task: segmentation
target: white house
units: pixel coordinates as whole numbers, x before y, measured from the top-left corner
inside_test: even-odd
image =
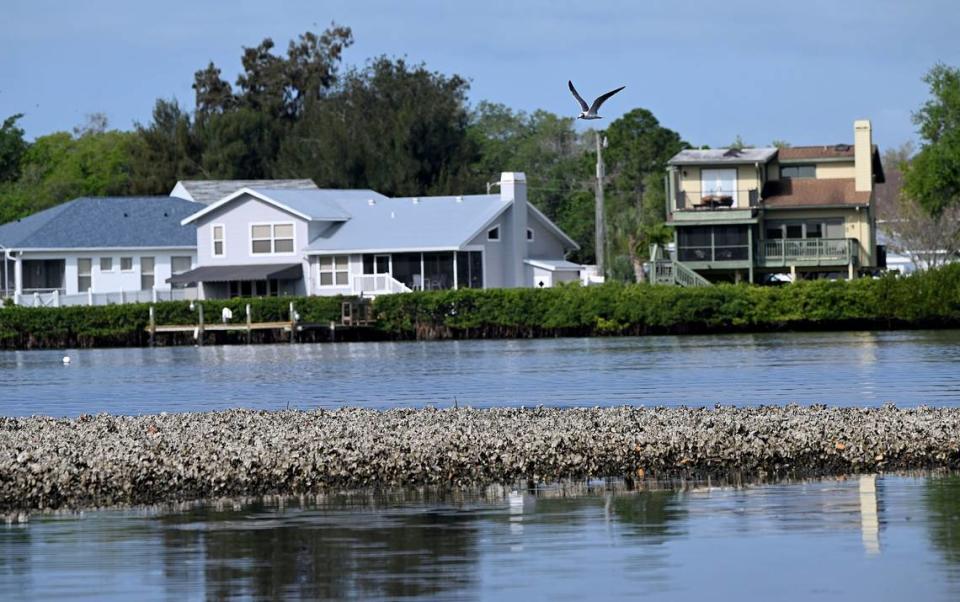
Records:
[[[415,290],[547,286],[579,279],[580,265],[565,261],[565,254],[579,246],[528,201],[523,173],[502,173],[500,195],[485,195],[389,198],[371,190],[329,190],[297,188],[244,187],[184,218],[180,224],[196,226],[197,268],[168,278],[175,285],[197,284],[201,298],[259,295],[307,294],[311,295],[362,294],[367,296]]]
[[[101,197],[97,198],[79,198],[15,221],[0,226],[0,294],[24,305],[61,305],[153,300],[185,297],[185,291],[172,291],[167,281],[172,276],[192,269],[196,260],[196,234],[193,228],[181,226],[182,219],[197,210],[198,204],[177,198],[165,197]]]

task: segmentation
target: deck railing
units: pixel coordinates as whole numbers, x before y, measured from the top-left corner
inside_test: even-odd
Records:
[[[198,296],[196,287],[178,289],[127,291],[104,293],[94,293],[89,291],[84,293],[67,295],[56,291],[45,293],[41,293],[37,291],[11,296],[16,304],[25,307],[59,307],[89,305],[106,305],[130,303],[153,303],[163,301],[196,300]]]
[[[354,294],[364,294],[369,295],[388,294],[406,292],[411,292],[411,289],[401,282],[395,279],[389,274],[366,274],[352,276],[352,289]]]
[[[699,192],[677,191],[675,199],[675,210],[717,211],[743,209],[750,207],[758,207],[760,198],[758,189],[733,189],[725,191],[705,191]]]
[[[820,262],[827,261],[839,263],[849,263],[855,256],[856,239],[769,239],[761,241],[759,247],[759,260],[766,263],[777,262],[787,263],[794,262]]]

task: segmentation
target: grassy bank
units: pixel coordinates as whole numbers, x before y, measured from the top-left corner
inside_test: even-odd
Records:
[[[960,327],[960,264],[904,278],[861,279],[854,281],[810,281],[779,287],[728,285],[694,289],[643,285],[610,284],[597,287],[566,286],[550,289],[515,289],[435,291],[378,297],[373,305],[378,323],[362,335],[370,338],[417,339],[625,335],[819,329]],[[138,346],[147,344],[148,305],[136,304],[92,307],[46,308],[0,308],[0,349],[114,346]],[[339,319],[341,298],[308,297],[216,300],[202,302],[208,321],[216,321],[223,307],[231,307],[236,320],[243,320],[245,303],[251,303],[254,321],[287,320],[289,303],[293,300],[303,323],[324,323]],[[194,324],[197,316],[185,301],[156,304],[157,321],[161,324]],[[192,343],[192,337],[164,337],[161,343]],[[263,332],[255,334],[256,342],[272,342],[274,334]],[[228,342],[246,339],[224,335],[217,341]]]

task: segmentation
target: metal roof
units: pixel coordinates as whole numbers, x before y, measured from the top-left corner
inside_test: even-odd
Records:
[[[584,269],[583,265],[574,263],[566,260],[541,259],[533,258],[529,258],[524,260],[526,264],[553,272],[558,271],[579,271]]]
[[[168,278],[166,282],[174,284],[186,284],[200,282],[248,281],[273,279],[280,280],[300,280],[303,274],[301,263],[293,264],[253,264],[222,266],[204,266]]]
[[[309,245],[306,252],[313,253],[376,250],[394,250],[458,249],[479,234],[493,220],[513,204],[509,201],[502,201],[499,195],[472,195],[468,196],[447,196],[392,198],[381,197],[372,204],[360,197],[337,201],[352,216],[349,221],[332,225]]]
[[[181,226],[181,220],[195,211],[199,204],[178,198],[160,196],[156,197],[87,197],[79,198],[0,226],[0,245],[12,249],[149,248],[175,247],[196,247],[196,228]]]
[[[763,148],[755,148],[733,149],[726,148],[712,149],[691,149],[680,151],[669,160],[667,164],[674,165],[719,164],[742,164],[765,163],[777,154],[778,149],[774,147],[767,147]]]
[[[204,216],[215,212],[224,206],[249,195],[307,221],[345,221],[351,219],[351,214],[345,210],[341,202],[362,200],[367,203],[388,198],[379,193],[366,189],[337,190],[333,189],[293,190],[281,189],[245,188],[240,189],[218,201],[203,208],[184,219],[183,223],[188,224]]]
[[[180,180],[171,193],[171,196],[177,196],[205,204],[214,203],[244,187],[260,187],[274,189],[317,189],[316,183],[309,179],[277,179],[273,180]]]

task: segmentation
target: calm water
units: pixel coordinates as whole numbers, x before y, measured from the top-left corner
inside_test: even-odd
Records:
[[[409,491],[381,494],[354,492],[286,502],[272,500],[89,512],[83,515],[34,516],[28,524],[0,525],[0,600],[41,599],[151,600],[328,598],[534,599],[793,600],[960,600],[960,477],[883,476],[744,487],[700,487],[646,492],[611,491],[599,483],[521,493],[499,490],[437,494]],[[902,405],[960,405],[960,330],[627,338],[93,350],[69,352],[71,365],[62,365],[63,352],[0,352],[0,415],[160,412],[242,407],[263,408],[359,405],[377,408],[459,403],[473,405],[744,404],[788,402],[869,405],[892,401]]]
[[[768,600],[960,600],[960,480],[955,477],[896,477],[886,476],[735,488],[730,487],[641,492],[567,491],[552,488],[534,495],[489,492],[485,495],[459,494],[454,500],[406,493],[385,497],[357,493],[294,503],[261,502],[244,505],[204,505],[175,510],[102,511],[84,516],[36,517],[27,525],[0,526],[0,600],[93,599],[117,600],[417,598],[515,600],[547,599]]]
[[[733,403],[746,404],[791,402],[863,405],[892,401],[900,405],[960,405],[960,331],[928,331],[783,334],[409,343],[375,343],[136,349],[70,350],[71,365],[63,366],[63,351],[0,352],[0,415],[73,415],[102,412],[129,414],[220,409],[232,407],[265,408],[359,405],[376,408],[461,403],[477,407],[512,404],[564,406],[635,404],[656,405]]]

